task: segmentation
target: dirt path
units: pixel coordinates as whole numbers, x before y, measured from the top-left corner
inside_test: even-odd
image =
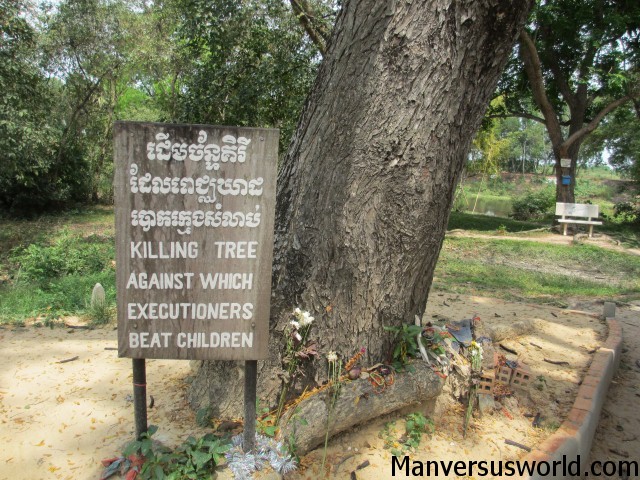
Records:
[[[640,416],[637,411],[640,404],[640,301],[617,309],[616,316],[621,323],[623,330],[623,351],[619,371],[614,378],[601,414],[600,421],[595,437],[591,452],[591,461],[615,461],[626,460],[640,462]],[[611,477],[605,476],[600,478],[620,479],[620,476]]]
[[[133,438],[131,391],[131,361],[116,356],[116,332],[111,328],[92,330],[0,327],[0,445],[0,479],[97,479],[101,470],[100,460],[118,455],[125,443]],[[505,328],[521,322],[524,326],[501,342],[520,352],[520,357],[530,365],[534,377],[542,376],[547,380],[544,388],[518,391],[503,403],[505,408],[483,418],[475,418],[466,439],[462,437],[464,408],[447,395],[441,395],[435,404],[414,407],[411,411],[375,420],[331,440],[327,454],[332,478],[349,478],[350,472],[365,462],[370,463],[356,475],[359,480],[390,478],[391,452],[384,446],[398,441],[404,431],[403,415],[420,410],[435,421],[435,435],[424,441],[412,457],[421,460],[435,458],[445,460],[515,459],[525,454],[521,449],[503,444],[505,438],[532,446],[553,432],[571,406],[580,379],[590,360],[590,352],[603,339],[604,327],[598,319],[556,308],[433,292],[425,319],[435,320],[469,318],[477,313],[487,328]],[[185,379],[190,373],[189,362],[153,360],[147,363],[148,393],[154,396],[155,406],[149,410],[149,423],[160,426],[157,438],[167,445],[177,445],[189,435],[199,436],[206,432],[196,425],[194,415],[185,402]],[[304,469],[286,479],[316,479],[322,455],[320,448],[303,459]],[[544,428],[534,429],[528,416],[539,411],[544,415]],[[569,361],[570,367],[542,363],[543,356]],[[231,475],[226,470],[219,478],[230,479]],[[385,427],[389,421],[396,421],[395,426]]]

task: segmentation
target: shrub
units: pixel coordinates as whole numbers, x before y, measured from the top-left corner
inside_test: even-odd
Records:
[[[84,275],[99,273],[107,269],[110,261],[114,258],[114,246],[112,242],[97,243],[90,238],[85,239],[80,236],[76,236],[64,231],[61,236],[55,240],[53,244],[49,245],[34,243],[23,249],[18,249],[12,253],[11,260],[19,264],[21,277],[25,280],[44,281],[51,279],[75,274]]]
[[[552,188],[546,188],[538,191],[527,191],[522,195],[515,198],[512,203],[512,212],[511,217],[517,220],[530,220],[543,218],[555,204],[555,194]]]
[[[619,202],[614,205],[614,218],[621,223],[637,224],[640,223],[640,196],[637,196],[635,201]]]

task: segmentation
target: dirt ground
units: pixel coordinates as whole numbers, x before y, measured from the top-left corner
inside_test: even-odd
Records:
[[[557,308],[511,303],[498,300],[450,295],[433,292],[423,322],[463,319],[478,314],[486,331],[498,336],[508,335],[500,343],[518,352],[518,359],[528,364],[539,388],[518,389],[494,412],[481,418],[474,418],[466,438],[462,437],[463,407],[445,393],[435,402],[375,420],[332,439],[326,454],[331,478],[350,478],[352,470],[358,480],[391,478],[391,454],[387,447],[404,433],[403,417],[410,412],[420,411],[435,421],[435,433],[423,441],[411,458],[416,460],[513,459],[525,455],[524,450],[505,444],[505,438],[532,447],[555,430],[570,407],[592,353],[604,339],[606,329],[602,321],[592,316]],[[0,479],[97,479],[101,470],[100,460],[117,455],[124,444],[133,438],[133,408],[131,400],[131,360],[116,358],[116,333],[113,327],[91,330],[5,326],[0,329],[0,440]],[[627,348],[620,373],[612,390],[593,453],[593,459],[604,460],[612,456],[611,449],[639,457],[637,404],[639,369],[634,362],[640,357],[638,329],[640,306],[629,306],[618,310],[624,328]],[[185,379],[190,373],[188,362],[152,360],[147,362],[148,393],[154,397],[154,407],[149,410],[149,423],[160,427],[156,437],[167,445],[177,445],[189,435],[199,436],[206,432],[197,426],[185,400]],[[302,469],[286,478],[293,480],[318,478],[323,449],[318,449],[302,459]],[[530,416],[540,412],[543,426],[534,429]],[[602,305],[580,305],[601,314]],[[570,365],[557,365],[544,362],[544,358],[566,362]],[[221,471],[221,478],[231,478],[229,472]]]
[[[626,460],[640,462],[640,416],[637,409],[640,404],[640,302],[633,302],[636,304],[617,309],[616,317],[621,323],[623,331],[623,347],[620,367],[612,383],[602,412],[592,448],[590,461],[616,461]],[[600,478],[619,479],[619,476],[611,477],[605,475]]]

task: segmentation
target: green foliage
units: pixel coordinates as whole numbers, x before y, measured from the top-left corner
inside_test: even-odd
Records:
[[[110,323],[115,317],[116,312],[114,306],[104,301],[105,302],[94,303],[90,303],[87,309],[85,314],[89,321],[93,325],[104,325]]]
[[[158,447],[154,443],[152,439],[153,434],[157,431],[157,427],[152,425],[147,433],[143,434],[141,439],[128,444],[123,453],[125,457],[138,453],[144,457],[144,463],[138,476],[142,480],[172,480],[195,479],[209,479],[215,471],[216,466],[222,461],[225,452],[231,448],[229,444],[209,433],[198,439],[191,436],[174,450]]]
[[[501,226],[505,226],[507,233],[522,232],[539,228],[541,224],[531,222],[519,221],[511,219],[458,212],[452,212],[449,218],[448,230],[461,229],[468,230],[489,232],[498,230]]]
[[[421,412],[415,412],[405,416],[405,434],[398,438],[395,428],[395,422],[390,422],[386,424],[379,436],[384,440],[384,448],[389,449],[393,456],[404,456],[409,452],[414,451],[418,448],[424,435],[432,435],[435,431],[434,421],[426,417]]]
[[[286,150],[311,83],[314,79],[319,57],[317,48],[306,38],[288,3],[281,0],[267,2],[255,0],[241,2],[225,0],[179,0],[177,4],[182,17],[178,29],[179,38],[186,44],[190,70],[184,77],[184,93],[180,99],[181,119],[188,122],[222,124],[261,127],[277,127],[281,129],[280,148],[282,154]]]
[[[636,201],[619,202],[615,204],[614,209],[614,218],[620,222],[630,224],[640,224],[640,195],[634,200]]]
[[[503,171],[523,173],[537,172],[540,166],[545,164],[551,153],[549,142],[543,125],[538,122],[524,118],[494,118],[485,120],[473,143],[467,169],[471,173],[485,173],[499,178],[497,174]],[[497,97],[492,102],[493,112],[505,109],[503,97]]]
[[[1,229],[9,233],[1,242],[4,248],[0,250],[0,270],[6,281],[0,287],[0,321],[12,321],[28,318],[46,318],[54,320],[65,315],[75,315],[86,316],[95,323],[110,320],[113,315],[115,296],[114,246],[112,216],[96,215],[94,211],[81,215],[68,215],[61,217],[44,217],[35,222],[3,220]],[[109,224],[103,233],[84,236],[65,228],[58,230],[52,226],[59,223],[74,224],[74,230],[88,221],[93,231],[98,230],[106,220]],[[106,291],[104,304],[99,308],[91,309],[90,295],[96,283],[102,284]]]
[[[555,191],[549,187],[547,188],[535,191],[531,190],[518,197],[514,198],[512,205],[512,217],[517,220],[534,220],[544,218],[555,204]]]
[[[69,160],[61,158],[59,150],[61,120],[53,112],[58,93],[57,82],[48,80],[39,67],[39,43],[41,36],[24,17],[36,14],[29,1],[0,0],[0,92],[0,148],[2,155],[0,166],[0,208],[12,214],[24,215],[51,209],[83,199],[85,191],[80,181],[83,175],[83,170],[73,149],[68,149]]]
[[[21,248],[14,251],[11,260],[19,265],[21,279],[38,282],[45,286],[48,280],[70,275],[87,275],[101,272],[110,268],[110,262],[114,257],[115,253],[112,239],[106,244],[103,239],[96,237],[82,237],[65,231],[51,245],[35,243],[31,244],[25,248]]]
[[[419,348],[417,342],[417,337],[422,331],[422,327],[417,325],[404,324],[400,326],[384,326],[384,329],[394,334],[394,346],[392,354],[392,365],[397,371],[401,371],[409,367],[408,364],[411,358],[417,358],[420,354]]]

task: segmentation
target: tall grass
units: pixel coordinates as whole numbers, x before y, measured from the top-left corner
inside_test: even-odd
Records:
[[[43,239],[13,248],[4,258],[3,269],[8,272],[9,280],[0,287],[0,321],[9,322],[41,317],[52,318],[73,314],[82,315],[88,308],[92,289],[96,283],[100,283],[105,287],[106,295],[105,308],[110,308],[115,303],[115,271],[114,266],[115,244],[113,235],[103,235],[74,233],[69,229],[63,228],[50,234],[49,241]]]

